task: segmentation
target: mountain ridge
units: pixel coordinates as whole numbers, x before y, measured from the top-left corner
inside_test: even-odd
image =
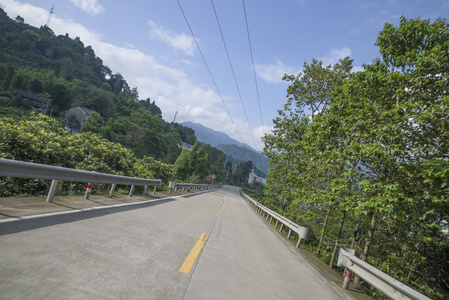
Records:
[[[261,154],[261,152],[256,150],[250,146],[244,143],[242,143],[230,137],[225,133],[211,129],[199,123],[194,123],[190,121],[186,121],[186,122],[179,123],[184,126],[195,130],[197,139],[202,142],[205,142],[209,144],[214,147],[221,145],[232,144],[236,145],[240,147],[244,147],[257,153]]]
[[[180,123],[183,126],[193,129],[196,137],[199,142],[204,142],[224,152],[227,159],[233,162],[242,161],[247,161],[251,160],[253,163],[253,169],[258,176],[265,177],[268,173],[269,166],[268,159],[259,152],[248,145],[237,141],[226,134],[222,132],[211,129],[201,124],[188,121]]]

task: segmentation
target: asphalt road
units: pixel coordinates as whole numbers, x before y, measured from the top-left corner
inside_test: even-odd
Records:
[[[58,214],[15,221],[1,221],[0,226],[0,298],[5,299],[341,299],[346,296],[335,284],[323,277],[306,263],[275,234],[238,194],[237,187],[224,187],[213,191],[145,202],[132,205]],[[181,273],[180,268],[191,261],[192,265]]]

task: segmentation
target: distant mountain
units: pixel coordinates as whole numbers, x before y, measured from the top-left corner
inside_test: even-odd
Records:
[[[194,130],[196,137],[198,141],[207,143],[214,147],[221,145],[225,145],[230,144],[236,145],[240,147],[244,147],[250,150],[257,152],[257,151],[248,145],[240,142],[230,137],[226,134],[222,132],[216,131],[207,127],[206,127],[201,124],[188,121],[179,124],[188,127]]]
[[[266,177],[268,172],[269,167],[268,159],[264,156],[252,150],[232,144],[228,144],[226,145],[219,145],[215,148],[217,148],[225,153],[227,160],[231,160],[232,162],[239,161],[247,161],[251,160],[253,163],[253,167],[254,171],[258,176],[262,177]]]
[[[266,177],[269,167],[268,159],[259,152],[247,145],[239,142],[226,134],[218,131],[216,131],[197,123],[188,122],[184,122],[180,124],[195,130],[195,135],[198,141],[207,143],[217,148],[225,153],[227,159],[234,163],[240,161],[247,161],[251,160],[253,163],[255,173],[259,176]]]

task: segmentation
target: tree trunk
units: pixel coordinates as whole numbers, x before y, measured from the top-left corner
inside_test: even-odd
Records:
[[[374,212],[371,223],[371,225],[370,229],[368,233],[368,238],[367,238],[363,254],[362,255],[362,260],[366,262],[369,252],[370,247],[375,229],[376,224],[377,220],[378,210],[377,208]]]
[[[365,245],[364,251],[361,259],[365,262],[367,260],[371,243],[375,229],[376,224],[377,220],[378,210],[377,208],[374,212],[371,223],[370,230],[369,230],[367,239]],[[356,276],[354,279],[354,283],[357,284],[359,283],[359,276]]]
[[[330,209],[329,209],[326,215],[325,221],[323,227],[320,239],[318,247],[317,256],[319,259],[321,250],[322,244],[322,243],[324,239],[325,232],[328,224],[328,220],[330,215]]]
[[[341,239],[341,234],[344,223],[346,212],[347,211],[343,210],[343,215],[341,220],[339,229],[338,234],[333,251],[330,263],[329,264],[329,265],[332,269],[335,259],[335,258],[337,251],[339,243],[340,237]]]
[[[419,241],[416,246],[416,252],[415,257],[413,261],[412,266],[408,274],[407,279],[411,280],[410,279],[412,274],[413,273],[416,266],[416,264],[417,258],[416,258],[418,255],[418,250],[420,246],[420,245]]]
[[[353,239],[352,240],[351,247],[349,248],[354,249],[355,241],[356,237],[356,233],[358,232],[360,225],[360,223],[358,223],[356,227],[356,229],[353,235]]]

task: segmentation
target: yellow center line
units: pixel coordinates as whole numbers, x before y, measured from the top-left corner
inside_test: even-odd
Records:
[[[221,205],[223,205],[224,201],[223,202],[222,200]]]
[[[215,214],[215,216],[218,216],[220,212],[220,210],[217,210]]]
[[[201,250],[206,240],[207,236],[207,235],[203,233],[198,240],[181,267],[180,266],[179,272],[186,273],[184,274],[189,274]]]

